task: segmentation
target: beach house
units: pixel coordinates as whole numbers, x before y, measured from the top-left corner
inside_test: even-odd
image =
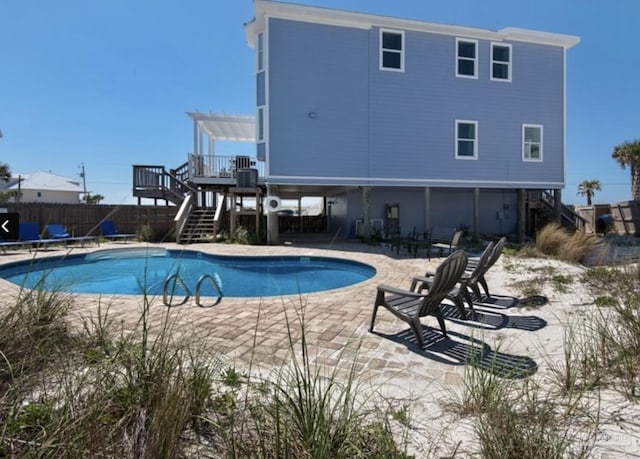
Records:
[[[278,210],[282,200],[318,195],[325,201],[326,231],[341,236],[421,232],[436,227],[464,228],[474,233],[523,234],[545,218],[576,219],[560,200],[565,181],[566,52],[580,41],[576,36],[508,27],[498,30],[443,24],[273,1],[254,0],[254,17],[244,25],[248,43],[255,51],[255,117],[249,118],[190,113],[194,123],[194,151],[184,166],[181,180],[200,190],[220,182],[237,177],[236,157],[217,158],[214,140],[250,139],[256,146],[255,157],[243,158],[242,169],[257,171],[249,184],[261,191],[255,197],[264,203],[269,217],[267,229],[271,241],[278,241]],[[138,177],[149,173],[138,170]]]

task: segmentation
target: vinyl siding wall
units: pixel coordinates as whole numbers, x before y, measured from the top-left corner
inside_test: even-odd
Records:
[[[405,31],[405,72],[380,71],[378,62],[379,29],[363,30],[275,19],[270,18],[268,30],[268,173],[272,183],[303,183],[393,186],[427,186],[501,188],[560,188],[564,182],[563,125],[563,81],[564,51],[562,47],[512,42],[512,82],[490,81],[490,42],[480,40],[478,44],[478,79],[456,78],[456,37]],[[455,119],[473,120],[478,122],[478,160],[455,160]],[[522,124],[544,125],[543,162],[522,161]]]

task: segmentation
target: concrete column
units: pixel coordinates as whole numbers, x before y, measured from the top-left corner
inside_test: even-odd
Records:
[[[561,219],[562,201],[561,193],[561,189],[555,189],[554,192],[554,215],[553,219],[555,223],[561,224],[562,223]]]
[[[230,209],[230,235],[232,236],[234,233],[236,226],[236,217],[237,219],[236,210],[236,198],[235,194],[232,189],[230,192],[230,200],[231,204]]]
[[[273,212],[267,211],[267,244],[279,244],[279,227],[278,216],[277,212]],[[277,186],[269,185],[267,187],[267,196],[272,196],[277,195]]]
[[[431,230],[431,215],[430,208],[431,208],[430,204],[431,198],[430,199],[431,193],[431,187],[425,187],[424,190],[424,231],[427,232]]]
[[[518,243],[525,243],[526,231],[526,190],[522,189],[517,189],[517,239]]]
[[[370,194],[372,187],[366,186],[362,188],[363,198],[363,237],[368,240],[371,236],[371,211]]]
[[[473,223],[473,239],[474,241],[479,239],[479,233],[480,211],[480,188],[474,188],[474,192]]]

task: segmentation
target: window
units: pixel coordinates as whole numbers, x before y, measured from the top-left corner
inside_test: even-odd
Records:
[[[507,44],[503,44],[491,43],[491,80],[500,81],[511,81],[511,45]]]
[[[478,138],[477,131],[477,121],[456,120],[455,126],[456,132],[456,149],[455,154],[457,159],[477,159],[477,142]]]
[[[478,44],[477,40],[456,39],[456,51],[457,55],[456,76],[467,78],[477,78],[478,74],[477,63],[477,52]]]
[[[531,125],[523,124],[523,161],[543,161],[543,127],[539,125]]]
[[[265,131],[264,126],[264,107],[258,107],[257,112],[257,142],[262,142],[265,140],[264,131]]]
[[[264,39],[262,33],[258,33],[258,72],[264,70]]]
[[[380,70],[404,71],[404,32],[386,30],[380,29]]]

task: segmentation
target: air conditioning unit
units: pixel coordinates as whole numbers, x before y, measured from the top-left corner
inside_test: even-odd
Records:
[[[257,180],[258,176],[257,169],[239,169],[237,172],[236,182],[236,186],[240,188],[256,188],[257,184]]]

